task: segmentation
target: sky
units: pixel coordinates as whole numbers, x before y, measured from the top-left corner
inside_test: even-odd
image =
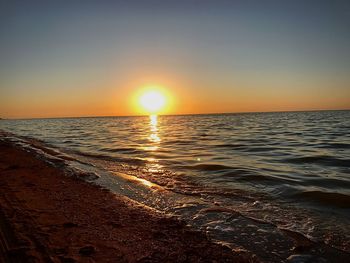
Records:
[[[11,118],[131,115],[143,114],[135,105],[134,100],[140,89],[149,86],[158,86],[165,90],[171,99],[171,105],[163,114],[177,114],[335,109],[350,109],[350,1],[298,1],[270,0],[262,1],[181,0],[175,1],[158,0],[98,1],[34,1],[0,0],[0,118]]]

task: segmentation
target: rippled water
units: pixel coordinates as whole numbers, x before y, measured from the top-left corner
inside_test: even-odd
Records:
[[[328,239],[339,247],[348,249],[350,206],[350,111],[324,111],[320,112],[293,112],[171,116],[42,119],[24,120],[1,120],[0,128],[24,136],[36,138],[67,153],[73,154],[78,158],[85,158],[108,171],[121,171],[157,184],[171,191],[185,195],[194,195],[227,207],[234,205],[240,212],[287,227],[293,227],[306,235]],[[303,209],[304,218],[300,218],[295,209]],[[331,238],[328,232],[333,232]]]

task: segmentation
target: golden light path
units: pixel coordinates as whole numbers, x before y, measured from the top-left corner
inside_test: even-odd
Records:
[[[160,133],[160,129],[158,121],[158,115],[168,113],[173,103],[173,98],[170,94],[168,90],[160,86],[151,86],[145,86],[134,93],[134,105],[135,109],[138,114],[145,114],[149,115],[149,119],[148,124],[144,124],[149,126],[149,131],[146,135],[148,140],[141,148],[145,151],[151,153],[152,152],[156,152],[160,146],[161,142]],[[144,159],[147,160],[147,164],[146,168],[148,173],[154,173],[158,174],[162,172],[163,166],[158,163],[158,159],[154,157],[150,154],[150,156]],[[145,179],[141,179],[137,181],[148,187],[153,188],[153,184]]]

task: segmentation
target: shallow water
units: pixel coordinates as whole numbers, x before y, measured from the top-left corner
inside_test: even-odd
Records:
[[[210,204],[237,211],[247,217],[260,220],[284,228],[299,232],[311,239],[324,242],[349,252],[350,215],[350,111],[323,111],[321,112],[293,112],[171,116],[129,117],[77,118],[19,120],[0,120],[0,128],[20,135],[38,139],[57,149],[111,173],[122,172],[156,184],[180,196],[191,196]],[[167,211],[177,214],[188,214],[192,221],[208,228],[217,227],[223,234],[228,232],[227,220],[216,219],[218,223],[214,227],[209,215],[204,220],[199,212],[202,208],[200,204],[192,200],[179,206],[167,204]],[[157,203],[148,201],[150,206]],[[223,211],[219,216],[225,216]]]

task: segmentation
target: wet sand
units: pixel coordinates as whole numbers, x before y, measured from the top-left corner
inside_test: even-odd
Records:
[[[0,203],[1,207],[0,214],[0,262],[156,262],[258,262],[243,251],[235,251],[223,246],[210,242],[204,233],[191,230],[183,222],[170,218],[119,195],[114,194],[95,185],[86,182],[76,177],[65,175],[63,171],[50,165],[32,154],[21,149],[4,140],[0,142]]]

